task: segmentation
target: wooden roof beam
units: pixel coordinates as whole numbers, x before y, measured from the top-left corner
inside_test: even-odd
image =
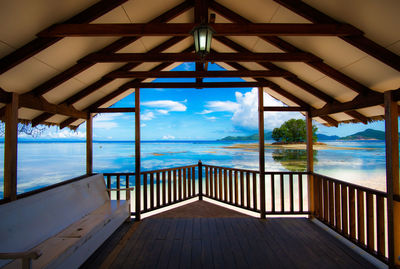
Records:
[[[351,101],[342,103],[327,104],[323,108],[319,109],[317,109],[311,112],[312,117],[318,117],[330,114],[338,113],[367,107],[375,106],[383,104],[383,95],[381,94],[371,94],[367,95],[359,95]]]
[[[337,70],[323,62],[323,60],[318,57],[313,55],[316,59],[315,61],[309,62],[307,64],[331,78],[335,80],[349,88],[354,91],[358,93],[364,93],[373,92],[372,90]],[[231,21],[235,23],[239,23],[248,24],[252,22],[227,8],[224,6],[214,1],[210,1],[210,8],[222,16]],[[274,36],[260,36],[260,38],[286,52],[301,52],[303,51],[289,43],[278,37]]]
[[[111,78],[140,78],[144,79],[149,78],[205,78],[209,77],[214,78],[223,78],[258,77],[283,77],[292,76],[291,72],[276,70],[244,70],[240,71],[125,71],[127,72],[120,71],[116,71],[109,74],[104,77]]]
[[[196,25],[196,23],[129,23],[125,24],[60,24],[54,25],[36,35],[40,37],[86,37],[99,36],[103,37],[112,36],[191,36],[190,32]],[[288,23],[255,23],[251,24],[223,23],[215,23],[211,25],[215,31],[215,36],[337,36],[360,35],[364,33],[351,25],[337,23],[331,24]]]
[[[135,112],[135,108],[126,107],[124,108],[99,108],[91,110],[90,109],[90,113],[133,113]]]
[[[82,90],[70,97],[63,101],[62,104],[71,105],[75,103],[109,83],[114,80],[111,78],[103,77],[97,81],[86,87]],[[184,39],[183,37],[173,37],[159,45],[150,50],[148,53],[159,52],[163,51],[174,45]],[[44,113],[39,115],[32,120],[32,126],[36,126],[50,118],[54,114],[48,113]],[[135,67],[142,63],[128,63],[119,68],[112,72],[125,72],[130,70]]]
[[[348,43],[354,46],[398,71],[400,71],[400,56],[394,53],[362,35],[352,35],[348,36],[339,37]],[[297,0],[273,0],[287,8],[299,15],[305,18],[314,23],[337,23],[336,20],[323,13],[301,1]]]
[[[162,83],[158,82],[154,83],[153,82],[147,83],[131,83],[129,88],[182,88],[180,89],[187,88],[244,88],[263,87],[267,87],[271,86],[271,83],[267,81],[263,82],[204,82],[200,83],[194,82],[168,82]]]
[[[48,112],[50,113],[63,115],[83,119],[87,119],[87,112],[78,110],[71,106],[60,104],[52,104],[47,101],[43,98],[27,94],[19,95],[19,99],[18,106],[19,108],[23,107],[36,110]],[[11,93],[7,92],[0,88],[0,102],[8,103],[11,99]],[[5,115],[0,115],[2,117]],[[2,113],[4,112],[2,109]]]
[[[99,53],[95,53],[86,57],[81,61],[96,62],[156,62],[224,62],[268,62],[272,61],[285,62],[303,62],[314,61],[315,57],[307,53],[233,53],[214,53],[212,52],[202,57],[194,53],[190,53],[185,53],[117,53],[111,54]]]
[[[306,82],[299,79],[296,75],[277,66],[271,63],[259,63],[258,64],[272,71],[284,71],[288,72],[293,76],[289,77],[285,77],[286,80],[301,88],[301,89],[328,103],[340,103],[340,102],[311,85]],[[240,45],[229,39],[225,37],[217,37],[216,39],[222,43],[237,51],[242,52],[248,52],[250,51]],[[345,113],[359,121],[365,124],[368,123],[368,118],[356,111],[350,111]],[[328,119],[331,125],[337,126],[333,121]]]
[[[0,60],[0,75],[17,65],[36,54],[54,44],[63,38],[61,37],[53,37],[49,38],[37,38],[11,53],[7,55]],[[73,17],[64,22],[68,24],[71,23],[75,24],[88,23],[98,18],[112,10],[117,7],[126,2],[128,0],[116,0],[114,1],[100,1]]]

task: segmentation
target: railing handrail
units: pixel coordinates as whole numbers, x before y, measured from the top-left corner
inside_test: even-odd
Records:
[[[259,171],[255,170],[243,169],[239,168],[225,167],[212,165],[204,164],[203,162],[202,166],[205,167],[220,169],[224,169],[230,171],[228,170],[237,171],[252,173],[257,173],[258,175]]]
[[[374,189],[355,184],[340,180],[336,179],[326,176],[316,173],[312,173],[313,175],[333,182],[336,183],[348,186],[348,187],[352,187],[359,190],[369,193],[385,197],[387,197],[387,193],[385,192]]]

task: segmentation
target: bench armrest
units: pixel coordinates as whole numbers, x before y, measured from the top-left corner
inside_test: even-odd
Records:
[[[34,260],[38,258],[42,255],[42,253],[38,251],[29,251],[25,252],[21,252],[5,253],[0,253],[0,259],[7,259],[5,260],[11,259],[13,260],[18,259],[22,259],[22,268],[25,269],[30,269],[31,267],[31,260],[34,259]]]

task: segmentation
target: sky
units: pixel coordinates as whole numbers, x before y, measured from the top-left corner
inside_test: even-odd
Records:
[[[257,88],[241,88],[239,89],[141,89],[140,96],[141,108],[141,140],[214,140],[229,136],[250,135],[258,132],[258,112]],[[134,113],[105,113],[96,115],[93,122],[93,140],[134,140]],[[346,136],[370,128],[384,131],[384,121],[367,124],[342,124],[337,127],[326,127],[315,121],[313,122],[318,128],[318,133],[330,135]],[[61,130],[57,127],[48,127],[39,138],[44,139],[85,139],[86,133],[86,124],[82,124],[75,132],[65,128]],[[297,112],[265,112],[265,132],[278,127],[285,121],[292,118],[304,119],[303,115]],[[113,107],[134,107],[134,93],[117,102]],[[283,106],[283,104],[265,93],[264,106]],[[194,63],[184,63],[174,69],[176,71],[194,71],[195,67]],[[157,79],[153,82],[194,82],[194,79]],[[210,79],[204,79],[205,82],[222,81],[244,81],[238,78]],[[225,70],[215,64],[208,64],[208,70]],[[27,138],[25,134],[19,136]]]

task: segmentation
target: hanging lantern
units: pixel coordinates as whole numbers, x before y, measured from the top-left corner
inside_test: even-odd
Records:
[[[210,52],[212,35],[215,31],[209,26],[205,24],[200,24],[193,29],[191,33],[192,34],[194,38],[195,48],[196,53],[197,53],[202,57],[203,57]]]

